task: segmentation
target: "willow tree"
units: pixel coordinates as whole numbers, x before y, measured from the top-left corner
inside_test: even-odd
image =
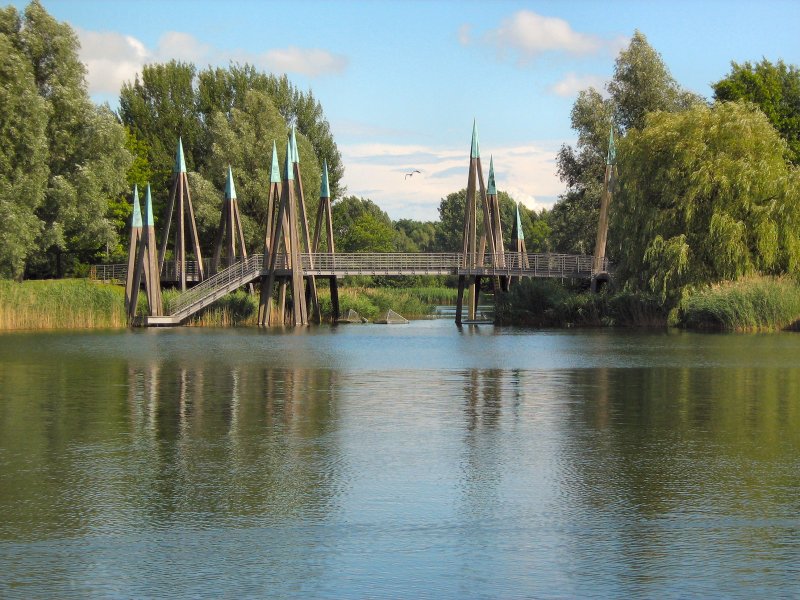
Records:
[[[618,162],[620,177],[612,218],[611,233],[617,259],[618,277],[629,285],[659,293],[663,300],[675,300],[684,286],[736,279],[753,272],[800,274],[800,177],[797,170],[786,163],[787,145],[760,110],[749,104],[737,102],[695,106],[681,113],[658,112],[648,115],[643,130],[632,129],[619,145]]]

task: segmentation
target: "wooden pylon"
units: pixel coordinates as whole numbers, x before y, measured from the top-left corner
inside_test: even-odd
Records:
[[[319,253],[321,234],[324,227],[327,249],[332,258],[332,262],[335,266],[335,247],[333,233],[332,211],[327,160],[325,158],[323,165],[321,188],[316,218],[313,242],[311,253]],[[332,310],[332,321],[336,322],[339,316],[338,284],[335,274],[329,278]],[[318,305],[316,316],[321,321]]]
[[[298,218],[302,235],[300,252],[309,253],[309,268],[314,269],[313,255],[311,257],[312,247],[300,168],[300,160],[295,128],[293,125],[291,131],[292,165],[296,190],[296,198],[299,211]],[[307,275],[303,278],[305,298],[308,314],[317,323],[321,322],[321,316],[315,279],[314,275]]]
[[[497,261],[502,254],[502,231],[498,229],[500,221],[498,209],[496,219],[492,214],[482,170],[476,123],[474,121],[472,136],[468,179],[466,196],[462,252],[462,269],[474,269],[484,266],[484,255],[488,243],[493,265],[497,266]],[[470,303],[468,309],[468,318],[471,322],[476,318],[481,277],[476,275],[470,276],[462,274],[459,279],[455,324],[461,325],[462,321],[463,296],[466,287],[469,292]],[[483,224],[480,239],[478,237],[478,224],[477,219],[479,202],[483,215]]]
[[[604,185],[601,200],[597,234],[593,260],[593,268],[592,289],[596,290],[596,275],[605,271],[604,267],[608,228],[608,221],[609,207],[612,197],[613,181],[616,168],[616,152],[612,125],[610,131],[609,144],[604,176]]]
[[[160,271],[157,258],[151,193],[149,183],[146,192],[144,217],[142,223],[141,236],[135,263],[129,306],[129,318],[132,319],[135,314],[142,275],[144,277],[148,303],[148,316],[163,316],[163,306],[160,281]]]
[[[188,183],[187,172],[181,138],[179,138],[173,174],[173,180],[165,216],[165,225],[158,255],[158,262],[159,272],[163,269],[164,261],[173,217],[175,213],[176,227],[174,249],[174,257],[177,275],[181,290],[186,291],[186,264],[187,260],[186,243],[186,228],[188,228],[194,255],[197,262],[198,276],[201,281],[205,278],[204,268],[201,250]]]
[[[287,151],[278,212],[269,250],[269,260],[266,277],[267,281],[266,288],[267,297],[271,295],[276,276],[279,252],[284,249],[285,266],[289,273],[287,283],[291,285],[291,295],[289,307],[289,323],[296,325],[308,325],[308,316],[304,286],[304,271],[301,259],[298,208],[295,196],[294,165],[293,161],[294,153],[291,137],[287,144]],[[271,319],[272,307],[268,300],[264,305],[264,321],[260,324],[277,324]],[[283,310],[283,298],[279,297],[279,310]],[[284,287],[280,295],[284,296]],[[265,292],[262,288],[262,299]]]
[[[265,230],[264,255],[263,270],[269,270],[273,238],[276,227],[276,220],[282,189],[279,163],[276,145],[273,141],[270,187],[268,196],[266,225]],[[261,281],[258,323],[261,326],[269,325],[270,311],[272,300],[272,290],[268,283],[268,277],[263,277]],[[284,322],[282,311],[280,317],[280,323]],[[281,311],[283,306],[281,303]]]
[[[519,208],[519,203],[516,204],[516,213],[515,226],[512,232],[512,251],[517,252],[517,262],[520,269],[526,269],[530,267],[524,236],[524,232],[522,226]],[[523,279],[520,276],[518,280]]]
[[[136,313],[136,306],[131,301],[133,293],[134,275],[138,251],[138,247],[141,242],[142,234],[142,218],[137,186],[135,184],[132,199],[132,204],[131,231],[129,247],[128,263],[125,292],[125,308],[128,321],[131,322]]]
[[[247,258],[247,251],[244,238],[235,187],[231,168],[229,165],[227,176],[224,199],[221,214],[220,223],[215,242],[215,246],[211,269],[213,273],[218,270],[223,250],[226,258],[225,266],[229,267],[236,263],[237,258],[237,244],[243,260]]]
[[[505,267],[505,250],[502,232],[502,226],[493,163],[493,157],[490,155],[490,166],[487,187],[485,219],[488,214],[488,221],[484,220],[484,232],[482,238],[488,238],[491,255],[491,264],[496,267]],[[499,277],[495,276],[495,291],[499,290],[508,291],[508,277]]]

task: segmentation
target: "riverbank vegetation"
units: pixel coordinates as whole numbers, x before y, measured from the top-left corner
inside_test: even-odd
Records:
[[[0,330],[39,329],[78,329],[101,328],[121,328],[127,325],[124,307],[124,291],[120,286],[96,283],[85,280],[71,279],[63,280],[41,280],[18,282],[0,280]]]

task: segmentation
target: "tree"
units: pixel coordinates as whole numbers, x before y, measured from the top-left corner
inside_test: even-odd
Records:
[[[769,120],[787,142],[790,150],[790,159],[795,165],[800,164],[800,69],[794,65],[787,65],[781,60],[774,64],[765,59],[755,64],[748,62],[741,64],[731,62],[731,72],[724,78],[712,85],[714,92],[714,100],[722,101],[747,100],[756,104],[765,114]]]
[[[618,156],[621,178],[610,230],[618,266],[617,277],[630,286],[658,292],[664,300],[675,300],[684,286],[731,280],[752,272],[800,274],[800,173],[784,161],[786,145],[761,111],[750,104],[733,102],[711,106],[697,105],[681,113],[656,112],[649,115],[642,130],[631,130],[619,145]]]
[[[371,200],[354,196],[348,196],[335,203],[332,208],[334,237],[337,252],[390,252],[395,250],[395,242],[396,234],[389,216]]]
[[[61,276],[72,269],[76,263],[89,261],[116,244],[116,232],[107,215],[110,200],[123,192],[130,156],[124,146],[124,131],[107,107],[96,108],[89,99],[85,79],[85,68],[79,59],[77,36],[67,24],[56,22],[36,0],[27,6],[22,19],[15,11],[6,8],[0,21],[8,50],[6,64],[23,57],[28,66],[18,69],[17,84],[28,78],[23,71],[31,73],[33,87],[23,83],[19,92],[29,99],[30,106],[8,106],[7,123],[29,116],[32,120],[25,133],[30,134],[37,128],[42,114],[38,109],[44,108],[46,149],[40,153],[32,167],[23,200],[13,210],[21,220],[11,270],[16,277],[23,253],[27,275],[43,277]],[[26,140],[32,144],[31,150],[40,151],[40,139],[34,135]],[[44,194],[36,200],[41,176],[45,181]],[[39,252],[34,252],[29,243],[34,231]],[[14,177],[2,183],[15,188]],[[44,170],[40,170],[40,157],[45,160]],[[38,102],[31,97],[33,89],[37,92]],[[36,220],[28,214],[31,208]]]
[[[175,160],[178,138],[181,137],[188,171],[197,170],[205,163],[204,139],[206,135],[200,118],[194,86],[196,69],[193,64],[173,60],[167,63],[146,65],[142,68],[141,79],[137,75],[132,83],[124,83],[120,92],[119,113],[122,121],[138,139],[146,142],[149,153],[148,159],[153,173],[152,188],[154,193],[160,200],[155,212],[160,215],[161,203],[166,200]]]
[[[577,147],[563,145],[557,156],[558,174],[568,189],[556,204],[552,212],[553,245],[557,251],[574,253],[592,252],[595,241],[610,127],[614,128],[615,136],[625,135],[629,130],[643,128],[647,114],[654,111],[680,111],[699,102],[700,98],[681,89],[671,76],[658,53],[650,46],[642,33],[636,30],[628,47],[622,51],[616,59],[613,77],[606,87],[608,98],[593,88],[580,92],[571,112],[571,126],[578,134]]]
[[[47,157],[48,151],[46,134],[47,116],[45,100],[38,95],[31,64],[13,41],[19,29],[20,18],[13,6],[0,10],[0,276],[19,279],[23,276],[26,259],[37,249],[37,239],[41,230],[41,222],[35,212],[43,202],[47,181]]]

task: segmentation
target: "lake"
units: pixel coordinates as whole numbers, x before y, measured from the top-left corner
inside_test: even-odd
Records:
[[[182,328],[112,332],[7,333],[0,335],[0,598],[194,597],[199,598],[351,598],[800,597],[800,334],[733,335],[595,330],[537,331],[487,326],[456,328],[450,321],[433,320],[393,326],[351,325],[284,330]]]

